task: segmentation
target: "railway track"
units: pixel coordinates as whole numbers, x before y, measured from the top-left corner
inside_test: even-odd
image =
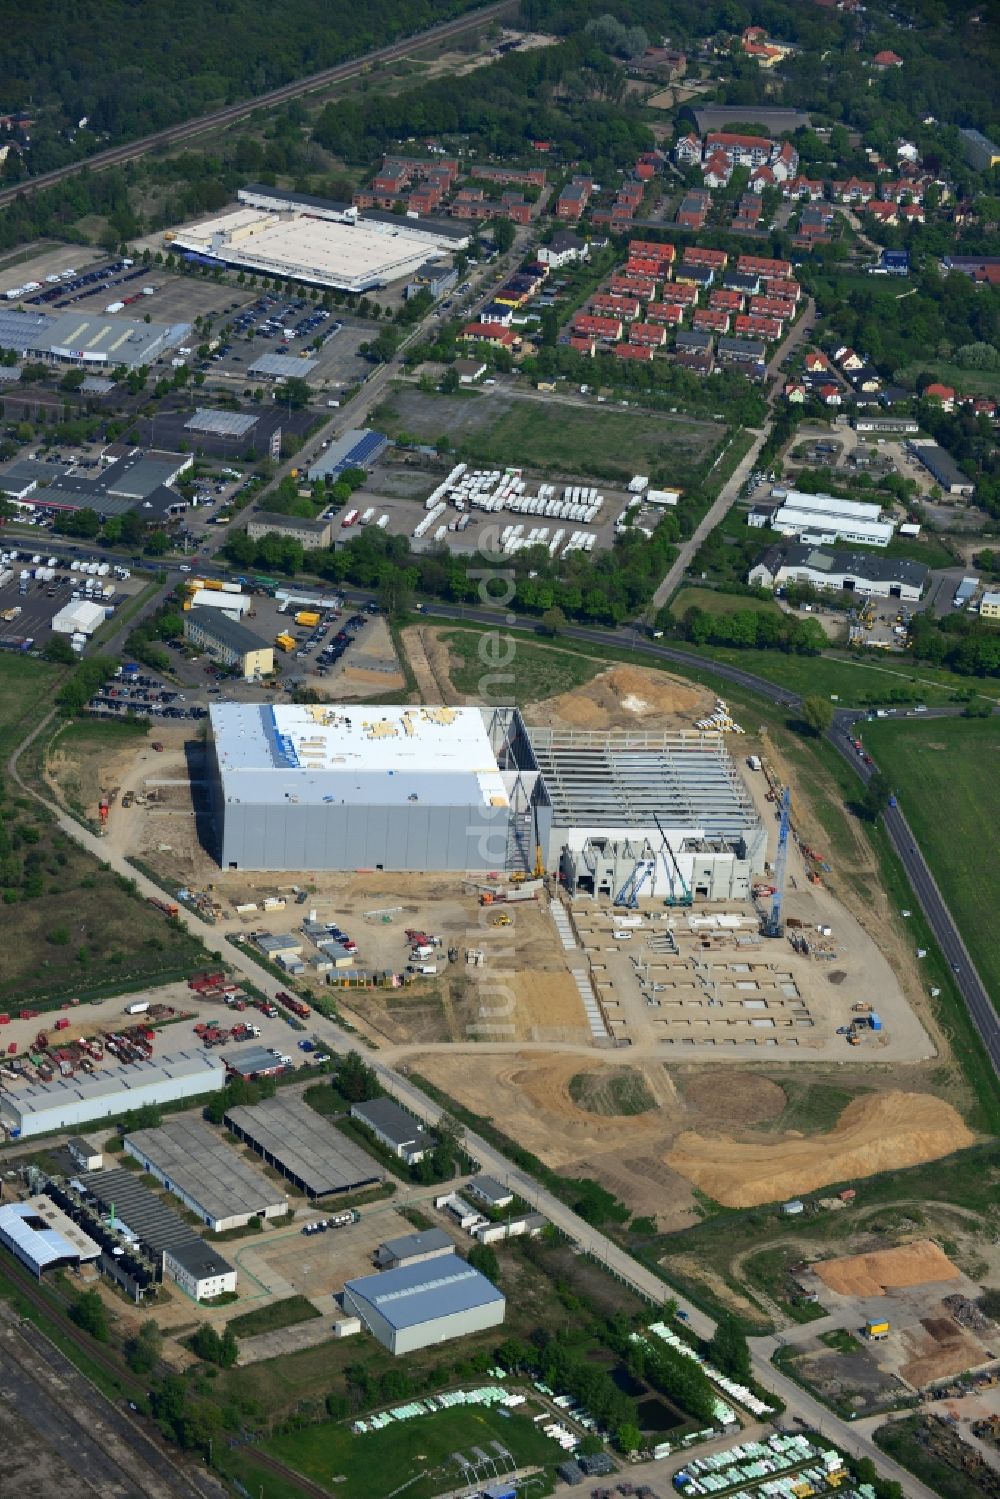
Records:
[[[75,1324],[64,1309],[42,1293],[38,1284],[18,1262],[11,1257],[4,1262],[4,1276],[15,1284],[18,1293],[46,1318],[57,1325],[60,1333],[88,1358],[125,1387],[126,1398],[143,1396],[144,1388],[137,1384],[128,1385],[129,1374],[118,1359]],[[139,1421],[121,1412],[110,1402],[117,1416],[127,1424],[131,1438],[138,1446],[151,1448],[160,1463],[168,1463],[177,1477],[186,1484],[186,1493],[178,1492],[178,1499],[214,1499],[220,1493],[216,1481],[207,1492],[197,1477],[178,1467],[173,1454],[162,1442],[155,1440]],[[288,1466],[253,1445],[252,1450],[255,1464],[295,1486],[312,1499],[329,1499],[329,1492]],[[174,1372],[165,1364],[161,1364],[155,1372],[162,1375]],[[73,1364],[74,1369],[83,1378],[87,1377]],[[51,1345],[57,1355],[62,1351]]]
[[[277,105],[302,95],[348,79],[377,63],[393,61],[405,56],[416,46],[447,40],[495,19],[514,8],[518,0],[500,0],[494,3],[324,70],[192,120],[182,122],[126,144],[108,149],[0,191],[0,208],[82,172],[101,170],[137,159],[157,149],[186,141],[216,127],[232,123],[259,109]]]

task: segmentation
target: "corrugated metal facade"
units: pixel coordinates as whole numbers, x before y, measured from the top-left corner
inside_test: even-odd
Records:
[[[220,785],[216,794],[216,833],[221,839],[220,864],[225,868],[281,870],[374,868],[431,871],[504,868],[507,859],[508,808],[488,809],[480,805],[414,806],[276,804],[272,806],[223,804]]]

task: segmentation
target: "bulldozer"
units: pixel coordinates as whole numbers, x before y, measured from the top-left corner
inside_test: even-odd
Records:
[[[510,915],[502,912],[492,919],[491,925],[494,927],[507,927],[512,925],[512,919]]]

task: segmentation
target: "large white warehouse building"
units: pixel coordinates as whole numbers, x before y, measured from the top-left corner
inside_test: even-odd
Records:
[[[196,1097],[223,1090],[227,1073],[219,1058],[198,1050],[172,1054],[130,1065],[104,1068],[92,1075],[35,1083],[0,1094],[0,1121],[13,1138],[27,1138],[62,1129],[74,1130],[92,1120],[112,1118],[147,1106]]]
[[[374,868],[396,870],[456,870],[530,867],[548,809],[543,786],[532,766],[522,722],[515,710],[494,730],[479,708],[236,704],[211,708],[211,776],[217,851],[222,867],[279,870]]]
[[[505,1316],[505,1296],[483,1275],[455,1254],[410,1264],[347,1282],[343,1294],[345,1313],[356,1315],[386,1349],[396,1356],[502,1324]]]
[[[748,514],[748,525],[767,526],[787,536],[796,536],[800,541],[820,545],[842,541],[860,545],[887,546],[893,535],[894,522],[883,518],[883,513],[879,504],[849,500],[822,493],[813,494],[792,489],[777,489],[772,491],[772,499],[779,502],[776,508],[766,506],[756,507]]]

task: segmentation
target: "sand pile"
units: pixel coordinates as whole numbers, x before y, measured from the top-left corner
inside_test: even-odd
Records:
[[[824,1135],[743,1143],[722,1135],[709,1137],[692,1131],[682,1133],[665,1159],[669,1165],[719,1202],[730,1207],[748,1207],[791,1197],[837,1182],[934,1160],[971,1145],[974,1138],[952,1105],[929,1095],[892,1092],[855,1099],[844,1111],[833,1130]]]
[[[937,1245],[929,1240],[920,1240],[888,1250],[839,1258],[818,1263],[814,1267],[816,1274],[832,1291],[849,1296],[880,1296],[889,1290],[960,1278],[960,1272]]]
[[[661,671],[627,666],[615,666],[601,673],[590,682],[575,690],[534,704],[529,712],[532,724],[574,727],[594,730],[642,726],[652,728],[693,728],[695,719],[712,710],[715,700],[711,693]]]

